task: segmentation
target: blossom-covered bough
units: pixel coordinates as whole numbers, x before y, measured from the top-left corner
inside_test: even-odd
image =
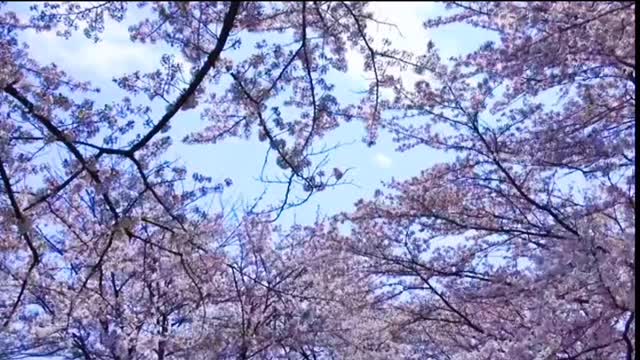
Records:
[[[99,3],[41,3],[18,15],[5,3],[0,8],[0,358],[42,357],[104,359],[633,359],[635,331],[635,4],[631,2],[504,2],[450,3],[453,15],[425,21],[427,29],[463,23],[498,34],[499,42],[485,44],[472,53],[443,61],[431,42],[424,53],[393,50],[393,43],[377,49],[366,25],[376,22],[363,2],[186,2],[140,3],[103,2]],[[313,148],[316,141],[352,118],[364,121],[371,144],[379,131],[392,131],[401,151],[432,149],[453,155],[453,160],[434,165],[410,179],[389,182],[388,188],[358,202],[354,212],[287,229],[272,224],[283,211],[304,202],[313,194],[346,181],[342,170],[325,171],[313,163],[321,152]],[[214,144],[229,137],[256,137],[265,143],[268,158],[282,170],[283,200],[260,212],[253,211],[232,222],[221,211],[206,211],[202,204],[225,185],[213,183],[212,175],[190,174],[166,156],[183,111],[199,109],[207,125],[182,139],[186,144]],[[146,14],[128,29],[132,42],[166,45],[178,52],[164,54],[155,72],[113,74],[124,98],[103,100],[91,83],[74,79],[63,71],[65,64],[38,64],[19,40],[24,31],[51,32],[66,38],[79,31],[98,42],[108,18],[122,22],[134,6]],[[328,78],[346,70],[348,49],[359,51],[372,78],[369,90],[356,104],[336,97]],[[413,86],[402,82],[402,71],[415,71],[425,76]]]

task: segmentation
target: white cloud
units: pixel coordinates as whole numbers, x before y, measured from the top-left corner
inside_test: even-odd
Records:
[[[369,8],[373,13],[374,18],[382,22],[396,25],[392,26],[381,24],[369,24],[368,29],[374,38],[372,46],[379,49],[383,38],[388,38],[392,43],[392,47],[417,53],[424,52],[429,38],[428,31],[423,28],[422,24],[434,10],[436,4],[428,2],[398,2],[371,2]],[[371,78],[373,74],[368,74],[363,71],[364,58],[354,50],[350,50],[347,55],[349,70],[350,75],[355,79],[361,81]],[[406,84],[412,84],[421,77],[410,70],[400,75]]]
[[[105,79],[109,79],[137,70],[144,72],[152,71],[159,63],[160,56],[164,51],[161,47],[148,44],[134,43],[130,41],[128,31],[129,23],[125,22],[119,23],[110,19],[105,19],[105,31],[101,36],[101,41],[96,43],[86,38],[79,32],[74,34],[69,40],[56,36],[54,31],[37,33],[32,31],[25,32],[24,40],[30,45],[32,55],[43,64],[54,62],[66,71],[77,76],[90,76]]]
[[[383,25],[375,25],[373,30],[376,35],[387,37],[393,41],[395,46],[407,50],[411,50],[420,47],[426,46],[427,41],[426,37],[427,33],[422,24],[434,7],[434,3],[426,2],[372,2],[370,8],[377,20],[396,25],[396,28]],[[374,39],[374,42],[381,43],[381,39]]]
[[[383,169],[387,169],[391,167],[393,162],[393,160],[388,156],[382,153],[379,152],[374,155],[373,160],[376,166]]]

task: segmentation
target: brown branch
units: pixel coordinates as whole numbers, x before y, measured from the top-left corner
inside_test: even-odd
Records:
[[[375,95],[374,116],[377,120],[379,113],[379,93],[380,81],[377,67],[376,62],[376,55],[377,53],[370,44],[367,39],[363,28],[357,16],[347,4],[343,2],[341,3],[346,9],[352,17],[356,25],[358,31],[370,55],[375,79]]]
[[[470,118],[473,130],[485,147],[491,154],[491,160],[506,178],[511,185],[527,202],[536,208],[547,213],[561,226],[569,232],[577,237],[580,237],[580,233],[564,221],[562,219],[556,212],[549,207],[539,203],[527,194],[512,176],[510,172],[503,166],[497,155],[495,150],[491,147],[486,139],[482,134],[477,122],[477,114],[473,114]]]
[[[0,176],[6,193],[14,213],[14,215],[19,224],[19,230],[21,233],[31,252],[31,262],[22,283],[17,297],[3,325],[3,327],[9,326],[8,325],[18,306],[24,294],[28,281],[32,272],[40,261],[39,255],[28,232],[28,229],[25,229],[26,224],[26,220],[21,211],[12,188],[9,177],[5,169],[2,158],[0,156]]]
[[[307,34],[306,11],[306,1],[302,1],[302,41],[303,55],[304,61],[303,61],[307,76],[311,94],[312,108],[312,119],[311,128],[302,146],[303,151],[307,147],[315,131],[315,127],[317,122],[317,103],[314,84],[313,79],[311,72],[310,61],[308,53],[307,44]]]
[[[269,141],[273,146],[278,153],[286,164],[297,177],[306,182],[310,185],[313,185],[308,179],[297,170],[297,166],[291,162],[284,152],[276,145],[276,140],[268,127],[260,109],[263,104],[253,97],[242,83],[237,75],[233,73],[231,73],[232,78],[234,79],[247,99],[252,103],[253,103],[256,108],[255,112],[258,118],[259,122]]]
[[[55,126],[51,120],[36,111],[36,106],[22,94],[17,91],[13,85],[9,85],[4,88],[4,91],[15,99],[25,107],[28,113],[41,123],[58,141],[62,142],[72,155],[80,162],[82,169],[87,170],[95,184],[101,185],[102,183],[97,172],[90,168],[86,160],[79,150],[67,136],[59,129]],[[104,200],[114,217],[114,221],[118,222],[119,216],[115,207],[106,193],[102,194]]]
[[[188,232],[182,221],[175,215],[173,213],[161,198],[150,183],[147,176],[144,172],[142,166],[138,160],[136,159],[134,155],[130,155],[129,158],[135,165],[142,179],[145,186],[151,193],[156,200],[170,217],[177,222],[184,232]]]
[[[55,187],[48,193],[42,196],[35,201],[24,208],[23,211],[26,212],[32,209],[38,205],[46,201],[51,197],[54,196],[63,190],[84,171],[84,169],[80,169],[75,172],[68,178],[62,183]],[[100,153],[96,155],[96,161],[101,157]]]
[[[635,316],[635,312],[631,312],[625,324],[623,335],[623,339],[626,345],[627,350],[626,359],[627,360],[633,360],[634,346],[628,335],[631,325],[634,320]]]
[[[240,6],[241,2],[230,2],[228,11],[223,21],[223,25],[215,47],[203,65],[195,75],[193,80],[185,92],[181,94],[173,105],[154,127],[139,141],[125,152],[131,155],[143,147],[158,133],[164,128],[184,104],[195,92],[198,87],[202,82],[209,71],[214,67],[220,56],[228,39]]]
[[[436,290],[430,283],[429,278],[425,278],[419,271],[414,271],[419,278],[424,281],[427,286],[445,305],[449,309],[454,313],[460,317],[469,327],[482,334],[485,334],[485,331],[481,328],[473,323],[468,317],[452,305],[446,298],[446,297]]]

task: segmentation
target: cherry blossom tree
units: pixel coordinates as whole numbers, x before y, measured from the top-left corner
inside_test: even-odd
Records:
[[[337,220],[351,224],[351,234],[332,237],[364,261],[362,269],[386,287],[378,293],[396,312],[397,340],[421,347],[434,359],[632,359],[634,354],[635,316],[635,226],[635,15],[633,2],[487,2],[447,4],[456,10],[452,15],[425,21],[427,29],[461,22],[496,33],[500,42],[488,42],[472,53],[442,61],[432,44],[423,56],[404,59],[404,67],[424,72],[431,77],[416,83],[414,90],[396,86],[394,107],[399,113],[383,123],[394,132],[401,151],[426,147],[454,155],[455,159],[426,169],[412,179],[389,182],[386,195],[379,190],[374,199],[359,202],[357,210]]]
[[[635,353],[635,224],[635,4],[631,2],[496,2],[448,3],[452,15],[424,20],[427,29],[464,24],[496,34],[500,41],[486,43],[473,52],[443,61],[435,44],[427,41],[425,53],[394,50],[389,40],[376,47],[367,27],[376,22],[364,2],[254,2],[72,3],[36,3],[27,17],[0,6],[0,358],[44,357],[111,359],[632,359]],[[325,169],[316,142],[353,118],[364,122],[370,145],[380,131],[391,131],[401,151],[435,150],[452,157],[406,180],[392,180],[370,199],[359,200],[354,212],[284,229],[273,223],[282,212],[345,180],[345,169]],[[133,10],[145,14],[127,29],[132,43],[165,45],[156,70],[112,74],[123,98],[103,100],[92,82],[69,76],[63,64],[39,64],[19,36],[27,31],[48,32],[67,39],[79,33],[98,43],[109,19],[122,23]],[[265,143],[266,159],[281,169],[280,178],[266,180],[283,185],[282,201],[229,218],[229,212],[207,211],[203,204],[230,185],[232,180],[214,181],[215,174],[196,174],[166,156],[174,142],[214,145],[231,137],[254,137]],[[360,52],[372,77],[368,91],[353,103],[337,97],[329,76],[347,71],[346,51]],[[180,140],[171,134],[183,112],[197,110],[206,124]],[[402,83],[403,71],[414,71],[425,78],[414,84]]]
[[[339,286],[355,276],[335,271],[326,263],[307,264],[310,247],[291,250],[277,250],[269,227],[260,224],[276,219],[284,209],[302,203],[316,192],[344,181],[344,170],[323,171],[313,142],[351,118],[369,116],[371,124],[379,118],[382,107],[379,92],[386,65],[372,55],[366,28],[373,20],[364,3],[296,2],[282,3],[224,2],[105,3],[41,3],[31,6],[29,16],[19,15],[0,3],[0,114],[1,246],[1,357],[60,356],[67,358],[241,358],[280,356],[311,358],[363,353],[358,336],[372,332],[355,327],[360,320],[350,320],[351,328],[341,329],[351,308],[355,315],[368,309],[355,309],[347,301],[349,286]],[[249,137],[255,134],[266,143],[267,156],[282,169],[283,201],[266,209],[266,215],[249,215],[233,224],[224,213],[203,211],[205,200],[231,184],[231,179],[217,184],[208,176],[192,173],[163,156],[175,140],[170,132],[181,112],[197,108],[208,125],[181,139],[188,144],[212,144],[232,136]],[[133,6],[147,14],[128,29],[132,42],[163,45],[178,52],[162,54],[156,71],[113,74],[123,99],[99,99],[100,88],[66,74],[64,64],[40,64],[31,57],[28,45],[21,43],[20,36],[24,31],[49,32],[68,39],[79,32],[93,41],[100,42],[107,20],[123,22]],[[351,47],[364,54],[375,71],[371,94],[364,95],[361,103],[338,102],[325,75],[346,71],[346,51]],[[159,103],[165,109],[161,115],[153,109]],[[51,162],[54,151],[62,161]]]

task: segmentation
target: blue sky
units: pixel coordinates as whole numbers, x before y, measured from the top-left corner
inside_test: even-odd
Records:
[[[403,153],[397,153],[390,135],[382,132],[375,146],[367,147],[361,140],[366,133],[362,123],[355,121],[342,126],[324,139],[326,146],[346,144],[330,153],[330,161],[326,168],[329,172],[334,166],[342,169],[351,168],[347,178],[351,183],[329,189],[317,194],[302,206],[288,210],[279,221],[283,224],[290,224],[295,217],[298,222],[307,223],[314,220],[318,206],[323,215],[350,210],[357,199],[370,197],[383,181],[406,178],[418,174],[420,170],[443,160],[443,155],[422,147]],[[137,8],[122,23],[107,21],[102,41],[96,44],[79,33],[68,40],[57,37],[52,33],[27,33],[21,38],[31,46],[32,56],[41,63],[54,62],[77,79],[89,80],[101,88],[100,99],[120,99],[125,95],[110,79],[136,70],[151,71],[159,64],[161,54],[172,51],[165,46],[130,43],[127,26],[135,19]],[[258,180],[267,145],[254,139],[249,141],[236,138],[227,139],[214,145],[183,145],[178,141],[187,133],[205,127],[206,123],[199,118],[199,108],[181,113],[173,119],[171,132],[174,136],[174,144],[167,155],[169,159],[178,158],[189,170],[210,176],[219,181],[230,177],[234,184],[221,195],[226,206],[250,201],[262,193],[266,185]],[[398,30],[383,26],[374,26],[370,28],[378,42],[382,36],[390,37],[396,47],[417,52],[423,51],[430,39],[441,50],[443,58],[473,50],[487,39],[486,34],[465,25],[455,25],[433,31],[423,29],[421,24],[427,18],[444,13],[441,5],[429,2],[374,2],[370,8],[380,20],[397,24]],[[372,75],[362,72],[362,58],[352,52],[349,56],[349,72],[334,79],[338,92],[337,97],[349,101],[358,101],[355,92],[366,88],[366,78]],[[282,199],[285,190],[283,186],[269,185],[265,204]],[[8,6],[22,16],[28,7],[28,3],[12,3]],[[408,71],[403,77],[412,82],[420,78]],[[156,114],[162,113],[162,107],[158,106]],[[320,142],[315,149],[322,147]]]

